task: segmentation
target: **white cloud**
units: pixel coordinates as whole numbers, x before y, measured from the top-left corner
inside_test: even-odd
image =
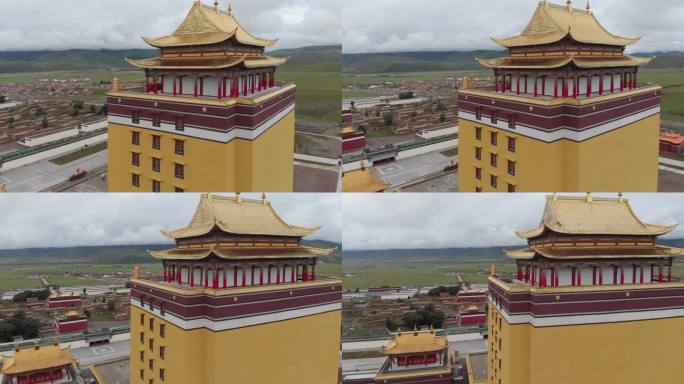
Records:
[[[533,13],[538,2],[533,0],[522,1],[498,0],[433,0],[429,1],[403,0],[346,0],[343,4],[343,49],[345,53],[413,51],[435,51],[493,49],[498,47],[488,38],[512,36],[522,31]],[[680,21],[684,18],[684,3],[677,0],[653,0],[649,1],[627,0],[602,0],[591,2],[593,11],[608,30],[616,34],[627,36],[642,36],[643,40],[632,49],[642,52],[684,50],[684,30]],[[575,7],[583,8],[586,2],[574,0]],[[550,0],[557,3],[565,3],[561,0]]]
[[[64,0],[56,1],[34,0],[0,0],[0,50],[33,50],[150,48],[139,37],[144,36],[154,37],[169,34],[179,25],[192,4],[192,0]],[[290,0],[286,2],[275,0],[233,0],[233,10],[239,21],[251,32],[259,37],[280,39],[275,48],[292,48],[310,45],[331,44],[341,44],[341,3],[337,0]],[[221,8],[227,8],[227,0],[220,0]]]
[[[64,194],[60,195],[36,194],[1,194],[0,199],[0,249],[101,245],[145,244],[169,241],[159,233],[163,230],[174,229],[188,225],[200,196],[196,194],[158,194]],[[341,242],[341,196],[333,194],[269,194],[268,198],[282,217],[293,225],[308,226],[322,226],[321,230],[308,238]],[[260,198],[259,194],[245,194],[245,198]]]
[[[383,195],[345,194],[343,198],[344,215],[343,246],[345,250],[361,250],[503,246],[525,244],[513,231],[530,229],[539,224],[545,203],[545,194],[399,194]],[[644,221],[656,224],[667,224],[684,223],[684,194],[633,194],[627,196],[636,212]],[[684,227],[679,227],[666,237],[684,238]]]

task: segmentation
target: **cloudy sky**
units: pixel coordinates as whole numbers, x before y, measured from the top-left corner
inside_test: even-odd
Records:
[[[32,247],[51,247],[101,245],[146,244],[169,241],[160,234],[160,230],[176,229],[188,225],[200,196],[196,194],[49,194],[1,194],[0,199],[0,249],[14,249]],[[307,238],[341,242],[341,196],[334,194],[300,194],[268,194],[268,199],[283,218],[293,225],[308,226],[323,226],[319,232]],[[243,194],[247,198],[260,198],[260,194]]]
[[[521,32],[529,21],[537,5],[538,0],[432,0],[428,1],[414,0],[345,0],[343,12],[343,49],[345,53],[378,52],[492,49],[497,48],[488,37],[508,37]],[[684,50],[684,3],[680,0],[591,0],[592,10],[609,31],[624,36],[642,36],[642,40],[635,48],[638,52]],[[573,0],[575,7],[584,8],[586,0]],[[551,2],[565,4],[565,0],[551,0]]]
[[[139,36],[154,37],[169,34],[180,24],[194,0],[63,0],[56,1],[39,0],[0,0],[0,51],[10,50],[108,49],[140,48],[147,47]],[[233,10],[241,24],[255,35],[266,38],[280,38],[275,48],[293,48],[311,45],[341,44],[341,0],[232,0]],[[220,0],[220,6],[227,10],[227,0]],[[213,0],[203,0],[207,4],[213,4]]]
[[[546,194],[434,194],[429,196],[410,194],[387,194],[381,195],[345,194],[343,198],[344,219],[343,246],[345,250],[367,250],[390,249],[467,247],[520,245],[524,244],[513,231],[531,229],[539,224],[544,207]],[[665,238],[684,238],[684,194],[665,194],[626,194],[637,215],[644,221],[655,224],[683,224]],[[596,194],[602,196],[616,197],[614,195]]]

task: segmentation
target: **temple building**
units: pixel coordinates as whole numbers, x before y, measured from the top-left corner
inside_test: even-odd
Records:
[[[472,304],[460,309],[459,314],[458,325],[461,327],[466,327],[481,326],[486,325],[487,321],[487,314],[486,310],[475,304]]]
[[[674,154],[681,154],[684,150],[684,136],[671,130],[668,132],[661,132],[660,137],[660,151],[665,153]]]
[[[342,128],[342,152],[343,154],[364,152],[363,151],[366,147],[366,134],[364,131],[355,129],[350,126]]]
[[[253,36],[237,21],[229,5],[227,10],[220,9],[217,0],[212,7],[196,0],[181,25],[171,35],[155,38],[143,38],[146,43],[160,50],[158,57],[127,62],[145,71],[146,82],[142,88],[121,89],[116,78],[108,97],[109,145],[108,180],[110,192],[257,191],[288,192],[293,190],[294,157],[295,85],[276,82],[276,69],[288,59],[268,57],[264,50],[277,42]]]
[[[55,316],[53,325],[55,330],[57,334],[73,333],[77,333],[85,331],[88,329],[88,320],[85,315],[74,310],[70,310],[63,314],[58,314]]]
[[[633,383],[649,382],[663,384],[681,383],[684,371],[679,358],[679,336],[684,328],[684,283],[672,275],[673,258],[684,255],[684,249],[658,244],[658,237],[672,231],[677,225],[655,225],[640,221],[624,197],[610,198],[558,196],[554,194],[547,197],[541,223],[535,228],[517,234],[528,242],[527,248],[507,252],[507,256],[515,261],[518,270],[510,277],[498,276],[494,268],[489,279],[489,355],[488,375],[490,384],[504,383],[508,384]]]
[[[342,384],[373,384],[377,383],[390,384],[426,383],[433,384],[451,384],[462,381],[455,381],[454,367],[459,365],[454,363],[457,358],[449,355],[449,349],[447,337],[438,335],[438,331],[432,330],[425,331],[401,332],[393,334],[388,346],[384,350],[386,358],[378,372],[353,374],[343,377]]]
[[[658,176],[658,139],[660,123],[661,87],[638,82],[638,68],[654,59],[625,55],[625,48],[638,42],[638,38],[623,37],[608,32],[591,12],[588,1],[586,9],[573,8],[571,0],[565,5],[556,5],[544,0],[539,3],[531,20],[523,32],[517,36],[492,40],[508,50],[508,56],[489,60],[478,59],[481,64],[493,70],[493,86],[459,90],[459,189],[463,192],[534,192],[554,190],[573,192],[592,191],[656,191]]]
[[[374,193],[381,193],[391,187],[391,185],[383,181],[376,169],[372,167],[368,167],[362,162],[361,166],[359,169],[343,172],[342,177],[342,182],[343,192]]]
[[[157,278],[142,278],[137,268],[131,281],[131,384],[166,383],[265,383],[304,384],[336,383],[338,375],[340,346],[341,308],[341,280],[320,275],[316,269],[318,257],[329,253],[333,250],[302,246],[302,238],[319,230],[287,224],[264,197],[259,200],[244,199],[239,194],[234,197],[203,195],[188,227],[162,233],[175,241],[175,248],[149,253],[162,262],[163,274]]]
[[[73,357],[70,348],[62,349],[59,345],[38,346],[21,349],[15,349],[12,356],[6,356],[2,358],[2,367],[0,371],[0,384],[32,384],[36,383],[65,384],[85,384],[80,374],[79,362]]]

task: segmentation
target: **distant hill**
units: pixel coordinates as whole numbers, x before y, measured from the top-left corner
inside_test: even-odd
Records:
[[[505,55],[505,51],[497,50],[479,50],[473,51],[427,52],[374,53],[362,54],[343,54],[343,72],[348,73],[386,73],[409,72],[468,70],[486,70],[475,59],[476,57],[483,58],[493,58]],[[636,56],[657,56],[656,60],[646,68],[684,68],[684,52],[654,52],[652,53],[637,53]]]
[[[51,248],[37,248],[10,250],[0,250],[0,266],[21,265],[56,264],[133,264],[156,263],[155,259],[148,255],[147,250],[160,250],[172,248],[173,244],[165,244],[134,245],[114,246],[98,246]],[[338,248],[331,254],[320,259],[328,263],[339,263],[341,259],[341,244],[322,240],[304,240],[303,245],[308,246],[326,248]]]
[[[128,50],[70,50],[60,51],[0,52],[0,73],[15,73],[84,70],[135,69],[127,63],[123,58],[139,59],[158,55],[158,49],[130,49]],[[279,56],[292,56],[291,65],[314,64],[333,62],[339,64],[341,60],[341,46],[313,46],[294,49],[269,51],[268,55]]]
[[[381,262],[391,260],[399,261],[406,260],[404,261],[420,259],[426,263],[443,262],[476,263],[487,262],[511,262],[511,260],[505,256],[505,251],[524,247],[524,245],[519,246],[471,248],[452,248],[430,249],[406,249],[384,250],[343,251],[343,258],[344,262]],[[684,239],[659,239],[659,243],[665,245],[684,248]]]

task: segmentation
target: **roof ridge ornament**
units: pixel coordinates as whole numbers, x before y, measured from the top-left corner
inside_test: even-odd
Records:
[[[587,13],[590,13],[590,0],[587,0],[586,3],[586,9]]]
[[[618,201],[621,203],[625,202],[624,201],[624,196],[622,192],[619,192],[618,195]]]
[[[586,198],[586,202],[590,203],[594,202],[593,201],[592,193],[591,192],[587,192]]]
[[[228,15],[232,16],[232,1],[230,0],[228,2]]]

